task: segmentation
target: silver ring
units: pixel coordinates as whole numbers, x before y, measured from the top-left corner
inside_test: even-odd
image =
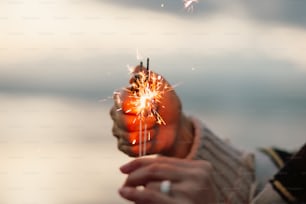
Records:
[[[164,194],[169,195],[170,193],[171,185],[171,181],[167,180],[165,180],[161,182],[160,187],[160,192]]]

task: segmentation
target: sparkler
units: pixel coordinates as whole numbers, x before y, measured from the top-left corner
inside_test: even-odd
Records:
[[[131,103],[132,107],[136,107],[137,120],[139,120],[139,156],[146,155],[146,144],[148,139],[150,141],[151,137],[150,132],[147,131],[147,123],[142,124],[146,118],[151,117],[155,118],[156,123],[160,125],[164,125],[167,123],[163,119],[159,114],[157,110],[158,105],[162,97],[165,92],[171,90],[171,87],[165,85],[163,78],[159,75],[154,73],[149,70],[149,58],[147,58],[147,66],[145,70],[141,61],[140,63],[139,70],[134,76],[134,80],[131,84],[130,90],[132,99],[133,99]],[[135,140],[131,143],[135,144],[136,142]],[[132,110],[127,110],[128,113]],[[144,131],[143,129],[144,124]]]
[[[194,3],[198,3],[200,1],[196,0],[183,0],[185,10],[186,8],[188,12],[192,12],[194,8]]]

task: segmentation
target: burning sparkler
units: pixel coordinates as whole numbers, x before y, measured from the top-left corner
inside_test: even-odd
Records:
[[[160,75],[153,73],[149,70],[149,59],[147,59],[147,67],[145,70],[141,61],[139,68],[141,69],[134,76],[134,81],[132,82],[130,91],[131,91],[133,99],[133,106],[136,107],[136,110],[139,120],[143,119],[143,117],[154,117],[158,124],[165,124],[165,122],[162,118],[157,111],[157,107],[162,97],[165,92],[170,90],[170,88],[164,85],[164,80]]]
[[[171,90],[170,86],[165,86],[165,82],[161,76],[150,71],[149,68],[149,57],[147,60],[147,65],[146,70],[143,66],[143,62],[140,62],[139,70],[135,73],[133,77],[133,81],[129,90],[131,94],[130,93],[131,101],[131,106],[136,109],[137,118],[135,119],[139,120],[139,156],[146,155],[146,146],[147,140],[150,140],[150,133],[147,129],[147,123],[143,124],[144,120],[149,117],[153,117],[156,121],[157,124],[161,125],[165,125],[166,123],[157,111],[158,105],[162,97],[165,92]],[[136,142],[135,140],[131,143],[135,144]],[[125,112],[129,112],[132,110],[128,110]],[[132,73],[135,71],[131,69]]]

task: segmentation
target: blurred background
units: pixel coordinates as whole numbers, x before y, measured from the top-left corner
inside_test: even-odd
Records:
[[[202,0],[192,4],[193,9],[185,9],[181,0],[36,0],[0,0],[0,202],[4,204],[44,204],[127,203],[116,194],[125,178],[117,168],[131,159],[117,150],[116,141],[111,133],[112,122],[108,114],[112,102],[111,98],[113,91],[127,85],[129,77],[127,66],[137,65],[140,59],[151,58],[151,69],[163,75],[173,84],[178,84],[176,91],[182,100],[185,113],[199,118],[221,137],[229,140],[239,148],[253,151],[258,147],[276,146],[290,150],[296,149],[306,141],[306,12],[306,2],[301,0],[244,1],[240,0]]]

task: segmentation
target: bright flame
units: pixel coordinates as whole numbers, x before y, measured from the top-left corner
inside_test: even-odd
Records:
[[[154,117],[157,124],[162,125],[166,125],[166,123],[158,112],[158,108],[160,104],[162,98],[165,92],[173,90],[173,88],[167,84],[161,76],[152,72],[145,68],[139,66],[140,70],[135,73],[136,68],[130,69],[130,73],[134,75],[132,79],[131,88],[127,89],[130,93],[130,97],[131,99],[129,104],[131,108],[125,111],[127,113],[136,112],[137,116],[134,121],[139,120],[139,139],[138,143],[139,149],[139,156],[146,155],[146,143],[151,140],[150,131],[147,131],[147,125],[145,122],[143,127],[144,118],[145,119],[149,117]],[[137,144],[135,138],[132,142],[133,145]],[[166,108],[165,106],[161,105],[160,108]]]
[[[143,70],[134,75],[135,80],[132,84],[131,88],[132,98],[137,100],[132,100],[132,107],[136,107],[136,110],[139,120],[143,120],[146,117],[155,117],[157,123],[165,125],[166,124],[162,117],[159,114],[157,110],[158,104],[162,97],[165,92],[170,90],[169,86],[165,86],[165,82],[161,76],[156,74],[149,71],[145,71]]]

